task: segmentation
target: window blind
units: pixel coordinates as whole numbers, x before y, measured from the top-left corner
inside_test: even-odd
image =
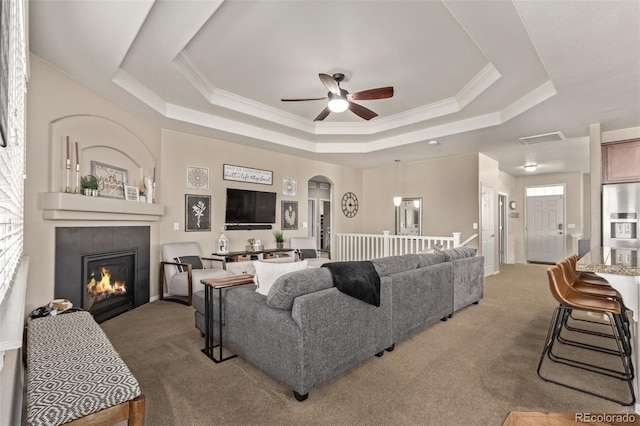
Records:
[[[25,2],[19,1],[0,1],[0,127],[2,127],[0,145],[7,145],[0,148],[0,304],[13,282],[23,253],[23,231],[25,156],[26,93],[27,69],[27,53],[25,37]]]

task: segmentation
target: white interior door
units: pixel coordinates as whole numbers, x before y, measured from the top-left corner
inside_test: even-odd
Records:
[[[563,195],[549,195],[547,196],[531,196],[526,198],[527,210],[526,226],[527,238],[527,261],[533,262],[550,263],[555,263],[564,257],[564,210]]]
[[[481,210],[482,255],[484,256],[484,266],[485,276],[492,275],[495,271],[495,213],[494,190],[488,186],[482,185]]]

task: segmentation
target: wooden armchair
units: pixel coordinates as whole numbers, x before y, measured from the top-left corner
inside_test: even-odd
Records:
[[[219,278],[231,275],[222,264],[222,268],[214,268],[206,269],[201,260],[216,260],[202,256],[198,242],[164,243],[161,248],[161,256],[159,280],[159,295],[160,299],[191,305],[193,293],[203,289],[201,279]]]
[[[322,264],[330,262],[330,252],[326,250],[321,250],[317,249],[315,239],[312,237],[291,237],[289,240],[290,248],[294,250],[299,260],[308,260],[310,268],[316,267],[320,267]]]

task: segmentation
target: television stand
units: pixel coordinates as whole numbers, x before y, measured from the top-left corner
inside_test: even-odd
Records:
[[[214,260],[223,262],[223,267],[226,267],[226,263],[239,262],[245,262],[255,260],[264,260],[294,256],[294,249],[288,248],[284,248],[280,249],[267,249],[252,251],[236,251],[225,254],[220,254],[214,253],[206,260]]]

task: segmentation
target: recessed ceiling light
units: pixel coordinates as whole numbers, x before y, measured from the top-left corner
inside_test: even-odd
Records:
[[[524,166],[525,171],[530,172],[532,172],[536,170],[538,166],[536,165],[538,164],[528,164]]]
[[[432,140],[428,142],[430,146],[431,145],[437,145],[440,143],[436,140]]]

